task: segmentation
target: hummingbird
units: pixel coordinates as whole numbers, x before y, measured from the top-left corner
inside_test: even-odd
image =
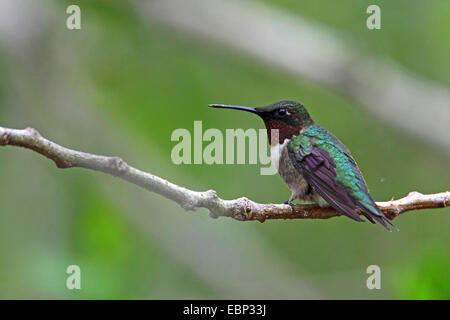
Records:
[[[389,225],[395,227],[381,211],[370,194],[368,187],[358,166],[347,147],[326,129],[314,123],[307,110],[302,104],[292,101],[281,101],[262,107],[252,107],[217,104],[210,104],[209,107],[241,110],[256,114],[264,121],[267,131],[270,147],[272,161],[282,179],[287,185],[291,192],[291,196],[285,203],[294,208],[292,201],[299,200],[316,203],[322,207],[331,206],[338,212],[356,221],[364,221],[358,213],[357,208],[372,224],[377,222],[391,232]],[[278,129],[278,139],[272,139],[273,129]]]

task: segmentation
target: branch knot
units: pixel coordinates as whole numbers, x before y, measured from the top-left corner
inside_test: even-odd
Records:
[[[25,130],[31,135],[35,137],[41,137],[41,134],[35,129],[31,127],[26,127],[26,129]]]
[[[111,165],[118,171],[123,173],[124,172],[127,170],[128,166],[125,161],[124,161],[119,157],[111,157],[110,160]]]

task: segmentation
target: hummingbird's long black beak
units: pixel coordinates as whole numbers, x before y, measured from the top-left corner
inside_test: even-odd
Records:
[[[218,104],[210,104],[209,107],[218,108],[233,109],[246,111],[254,113],[258,113],[258,110],[255,108],[243,106],[228,105]]]

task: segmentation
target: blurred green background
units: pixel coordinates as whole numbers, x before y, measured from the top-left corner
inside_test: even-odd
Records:
[[[450,208],[407,213],[394,221],[401,232],[388,233],[381,227],[348,219],[245,222],[209,218],[206,209],[188,213],[170,201],[112,177],[82,169],[57,170],[52,162],[30,151],[9,147],[0,149],[0,298],[126,299],[245,298],[297,299],[304,298],[343,299],[450,299]],[[264,123],[251,115],[207,109],[209,102],[259,106],[285,99],[301,101],[309,110],[314,120],[334,133],[351,149],[376,200],[384,201],[405,196],[409,192],[438,193],[449,189],[450,174],[448,153],[378,118],[347,97],[306,79],[301,79],[220,44],[196,37],[143,17],[129,1],[43,1],[18,1],[24,6],[18,11],[30,15],[28,20],[12,17],[15,36],[0,42],[0,125],[12,128],[34,127],[49,139],[68,147],[92,153],[121,156],[131,165],[195,190],[215,189],[222,198],[229,199],[246,196],[255,201],[281,203],[290,193],[278,176],[260,176],[258,165],[174,165],[171,161],[171,132],[178,127],[193,130],[193,120],[203,120],[203,128],[262,128]],[[383,10],[381,31],[369,32],[365,26],[365,8],[374,1],[286,1],[266,0],[261,2],[276,10],[285,10],[333,28],[365,54],[385,57],[426,78],[450,86],[450,3],[446,1],[375,1]],[[79,4],[82,11],[82,30],[70,31],[65,28],[66,6],[73,3]],[[66,290],[66,267],[73,264],[80,265],[82,290]],[[380,266],[382,274],[382,290],[368,290],[366,268],[373,264]],[[2,0],[4,6],[12,5],[13,0]]]

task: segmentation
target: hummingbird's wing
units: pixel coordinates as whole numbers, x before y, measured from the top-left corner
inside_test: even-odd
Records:
[[[355,161],[351,156],[349,151],[340,141],[325,129],[316,125],[312,125],[302,134],[293,138],[288,144],[288,154],[295,168],[297,169],[313,188],[325,200],[337,211],[357,221],[363,221],[358,214],[355,209],[358,208],[373,224],[375,220],[389,230],[390,230],[386,223],[392,224],[384,215],[377,206],[369,193],[368,188],[360,171]]]

